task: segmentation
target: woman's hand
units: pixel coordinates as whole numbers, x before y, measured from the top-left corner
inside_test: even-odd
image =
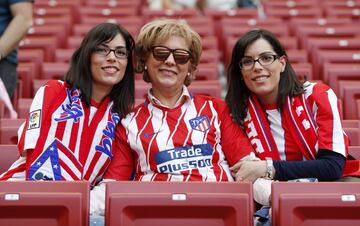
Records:
[[[267,176],[266,175],[266,161],[256,161],[258,160],[252,161],[245,161],[243,160],[238,162],[230,168],[231,171],[233,176],[237,182],[243,181],[247,182],[251,182],[253,183],[256,179]]]

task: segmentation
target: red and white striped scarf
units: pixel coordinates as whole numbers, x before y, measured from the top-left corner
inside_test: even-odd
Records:
[[[290,126],[289,130],[297,145],[300,149],[304,157],[308,160],[312,160],[316,158],[318,137],[316,127],[316,123],[308,105],[304,94],[291,98],[288,97],[281,113],[284,121]],[[251,96],[249,99],[248,111],[244,123],[246,133],[253,147],[257,153],[258,157],[262,159],[269,158],[276,160],[280,160],[278,149],[273,136],[271,132],[269,123],[267,119],[266,114],[255,96]],[[360,160],[347,160],[343,172],[343,176],[360,176]],[[344,132],[344,137],[347,148],[348,138]]]

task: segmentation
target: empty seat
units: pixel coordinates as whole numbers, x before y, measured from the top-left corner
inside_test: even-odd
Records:
[[[89,226],[89,194],[90,187],[89,182],[85,181],[2,181],[0,184],[0,191],[2,198],[0,201],[0,225],[28,225],[49,226],[53,225],[62,226],[78,226],[80,225]]]
[[[30,109],[31,103],[32,105],[33,98],[19,98],[18,101],[17,108],[18,118],[27,118]]]
[[[339,81],[342,80],[360,80],[360,64],[356,63],[351,64],[347,63],[348,64],[340,63],[325,63],[323,67],[324,67],[324,74],[323,79],[334,91],[338,96],[340,95],[339,88]]]
[[[120,181],[107,183],[106,196],[106,209],[105,218],[107,226],[124,225],[133,225],[138,223],[142,225],[170,225],[174,226],[193,225],[249,226],[253,224],[253,209],[252,188],[251,183],[231,183],[191,182],[187,183],[167,182],[135,182]]]
[[[328,226],[349,225],[360,225],[360,215],[358,214],[360,210],[360,199],[358,198],[360,189],[360,183],[352,182],[354,183],[348,182],[345,186],[344,182],[320,182],[316,183],[306,182],[302,183],[286,182],[274,182],[272,185],[272,221],[273,225],[282,226],[313,225],[324,225]]]
[[[297,32],[298,27],[305,26],[326,26],[324,27],[332,26],[336,26],[340,25],[349,24],[353,21],[352,20],[348,18],[329,18],[325,17],[319,18],[304,18],[294,17],[290,19],[289,25],[291,34],[295,35],[296,30]]]
[[[194,8],[190,8],[179,10],[153,10],[147,7],[142,7],[141,10],[141,15],[143,16],[144,20],[144,22],[147,22],[153,19],[158,18],[165,17],[174,18],[178,18],[185,19],[189,17],[195,17],[198,15],[198,11]]]
[[[69,63],[67,62],[47,62],[43,64],[42,71],[40,78],[41,79],[49,79],[47,80],[54,79],[62,79],[69,68]]]
[[[318,74],[320,79],[322,79],[324,73],[322,65],[323,65],[328,62],[329,63],[345,63],[358,64],[360,61],[360,50],[319,50],[316,59],[313,60],[313,75]]]
[[[353,128],[345,127],[347,128],[343,128],[343,129],[347,135],[349,139],[349,145],[352,146],[356,146],[360,145],[360,128]]]
[[[266,10],[267,16],[274,17],[282,18],[284,21],[289,20],[292,18],[319,18],[323,17],[323,13],[321,8],[320,7],[316,7],[312,8],[273,8]]]
[[[360,88],[359,90],[360,85],[360,81],[352,81],[350,80],[348,81],[341,80],[337,83],[339,83],[339,92],[343,102],[344,115],[344,119],[359,119],[357,118],[356,107],[356,100],[360,98]]]
[[[36,66],[35,63],[31,62],[19,62],[17,69],[17,76],[19,80],[21,83],[21,92],[21,96],[18,97],[21,98],[29,98],[33,97],[33,90],[31,84],[32,84],[32,80],[35,79],[36,76],[40,76],[35,74],[36,68],[35,70]]]
[[[57,38],[53,36],[40,37],[36,36],[28,36],[30,37],[26,37],[20,42],[19,47],[20,51],[23,49],[42,49],[44,52],[44,61],[50,61],[50,62],[54,60],[54,53],[56,49],[57,47],[58,49],[57,42]]]
[[[1,119],[0,120],[0,144],[17,144],[18,138],[18,133],[17,133],[20,126],[25,120],[26,119],[7,119],[3,118]]]
[[[69,30],[66,30],[66,25],[58,24],[50,24],[52,25],[48,25],[34,26],[29,29],[27,34],[26,37],[32,37],[30,36],[41,37],[55,37],[57,41],[57,43],[56,41],[58,47],[64,47],[66,43],[66,38],[69,34]]]
[[[19,152],[16,144],[0,144],[0,156],[1,154],[0,163],[0,175],[9,169],[9,167],[20,157]]]
[[[356,159],[360,159],[360,146],[349,146],[348,150],[350,155]]]

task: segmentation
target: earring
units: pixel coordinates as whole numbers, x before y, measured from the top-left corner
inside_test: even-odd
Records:
[[[147,66],[145,64],[144,69],[145,70],[147,70]]]
[[[191,76],[190,72],[188,72],[187,75],[189,78]]]

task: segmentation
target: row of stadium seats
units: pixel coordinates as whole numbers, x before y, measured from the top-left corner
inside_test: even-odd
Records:
[[[107,182],[106,197],[105,222],[107,226],[122,225],[126,226],[135,225],[143,226],[148,225],[164,225],[181,226],[185,225],[216,226],[253,226],[254,203],[253,202],[252,183],[213,183],[193,182],[189,183],[163,182]],[[48,225],[68,226],[89,225],[89,183],[84,181],[78,182],[58,182],[0,182],[0,192],[4,197],[0,202],[1,213],[0,218],[0,225],[21,225],[25,223],[40,226]],[[273,225],[282,226],[317,225],[338,226],[339,224],[354,225],[360,225],[360,202],[358,198],[360,187],[360,183],[348,183],[346,187],[342,182],[320,182],[316,183],[284,182],[273,182],[272,187],[272,215]]]

